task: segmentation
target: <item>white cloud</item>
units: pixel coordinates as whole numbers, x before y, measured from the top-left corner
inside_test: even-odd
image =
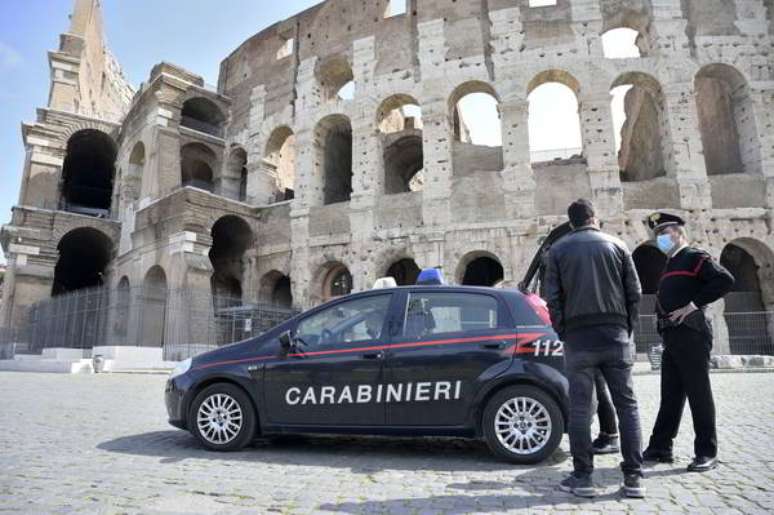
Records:
[[[0,68],[13,68],[18,65],[22,62],[22,57],[20,53],[10,46],[0,42]]]

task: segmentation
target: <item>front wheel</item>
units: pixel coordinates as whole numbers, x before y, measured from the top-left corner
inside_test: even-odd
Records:
[[[255,433],[256,421],[256,415],[252,404],[246,393],[234,384],[220,383],[209,386],[197,395],[192,404],[189,419],[189,428],[196,438],[208,449],[219,451],[233,451],[241,449],[251,441]]]
[[[518,385],[505,388],[494,395],[487,404],[482,418],[483,432],[487,443],[492,452],[499,457],[508,461],[519,464],[533,464],[543,461],[553,453],[560,443],[564,430],[564,419],[561,411],[555,400],[541,389],[526,385]]]

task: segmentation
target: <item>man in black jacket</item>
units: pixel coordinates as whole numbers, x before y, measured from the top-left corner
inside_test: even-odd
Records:
[[[657,294],[658,329],[665,343],[661,366],[661,404],[648,448],[644,453],[645,460],[673,462],[672,443],[678,431],[686,399],[690,404],[695,434],[694,448],[695,456],[687,470],[695,472],[704,472],[716,468],[717,444],[715,410],[709,375],[710,352],[712,347],[712,328],[704,312],[706,306],[727,294],[734,285],[734,277],[706,252],[689,246],[683,218],[666,213],[655,213],[647,219],[659,247],[670,258],[660,279]]]
[[[545,290],[553,326],[565,343],[565,362],[570,388],[570,418],[568,428],[575,472],[560,484],[561,489],[579,496],[590,497],[595,495],[592,479],[593,453],[590,428],[594,393],[595,373],[601,373],[609,387],[619,420],[624,479],[623,493],[631,497],[644,497],[644,489],[641,484],[642,470],[641,431],[637,401],[634,395],[631,370],[634,362],[634,351],[631,336],[638,315],[641,287],[631,254],[623,242],[599,230],[593,207],[589,201],[581,199],[570,205],[567,212],[574,231],[554,245],[549,252]]]

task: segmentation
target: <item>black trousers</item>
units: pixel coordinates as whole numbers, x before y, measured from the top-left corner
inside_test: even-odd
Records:
[[[595,385],[597,404],[597,415],[599,422],[600,432],[609,435],[616,435],[618,432],[616,418],[615,409],[607,384],[601,371],[595,372]]]
[[[694,451],[696,456],[717,457],[716,414],[709,373],[710,353],[712,346],[712,337],[711,330],[701,331],[682,325],[677,327],[666,329],[663,334],[664,346],[661,367],[661,402],[657,418],[649,444],[649,449],[664,452],[671,452],[674,439],[678,432],[686,399],[689,403],[695,432]]]
[[[609,388],[620,424],[622,461],[621,468],[625,474],[642,474],[641,428],[637,402],[633,389],[632,370],[635,351],[626,329],[616,326],[596,326],[572,330],[565,334],[565,362],[570,391],[570,414],[568,428],[575,475],[588,476],[593,472],[593,452],[591,436],[591,418],[593,413],[595,374],[600,373]]]

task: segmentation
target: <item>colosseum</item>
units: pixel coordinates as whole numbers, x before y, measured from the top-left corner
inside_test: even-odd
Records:
[[[391,274],[402,284],[411,283],[421,267],[441,267],[450,283],[517,286],[544,235],[563,220],[567,203],[581,196],[594,201],[606,230],[624,239],[633,251],[646,294],[652,295],[665,258],[653,247],[643,219],[656,208],[686,216],[693,241],[722,261],[737,277],[736,291],[713,310],[719,353],[772,353],[774,299],[774,0],[329,0],[256,33],[223,59],[216,89],[193,72],[161,61],[137,90],[130,86],[104,43],[99,0],[76,0],[69,31],[61,36],[60,48],[49,53],[51,84],[48,105],[22,127],[26,155],[19,201],[1,235],[8,262],[0,327],[23,327],[45,303],[99,287],[107,292],[110,315],[98,331],[101,339],[117,344],[206,343],[201,321],[240,306],[272,305],[304,309],[338,295],[370,288],[377,278]],[[531,93],[548,84],[558,84],[574,93],[582,148],[555,154],[530,149]],[[459,107],[467,95],[486,95],[495,105],[502,139],[496,145],[473,143]],[[613,59],[602,50],[605,34],[621,28],[636,31],[637,56]],[[618,136],[612,120],[611,90],[629,85],[625,100],[626,121]]]

